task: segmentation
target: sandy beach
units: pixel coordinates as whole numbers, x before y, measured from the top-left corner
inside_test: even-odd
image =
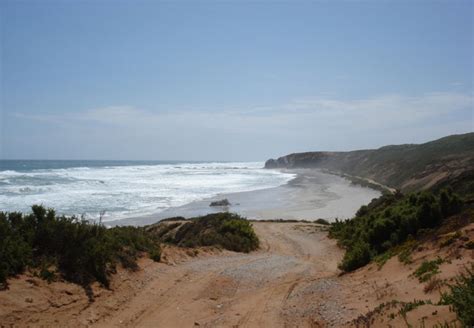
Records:
[[[145,225],[154,223],[165,218],[180,216],[188,218],[223,211],[228,211],[237,213],[250,219],[259,220],[285,219],[313,221],[322,218],[333,222],[336,218],[343,219],[352,217],[360,206],[369,203],[371,199],[380,196],[380,192],[373,189],[352,184],[349,180],[336,175],[329,174],[315,169],[284,170],[297,176],[288,183],[278,187],[246,192],[223,194],[210,198],[190,203],[183,206],[168,209],[154,215],[106,222],[107,225]],[[230,206],[209,207],[210,202],[227,198],[231,204]]]

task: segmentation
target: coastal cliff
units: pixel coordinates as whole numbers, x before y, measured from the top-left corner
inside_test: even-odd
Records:
[[[384,146],[378,149],[360,150],[344,152],[313,152],[295,153],[266,161],[265,168],[320,168],[343,174],[351,175],[373,180],[384,185],[404,191],[412,191],[442,188],[448,184],[460,192],[472,193],[474,188],[474,133],[448,136],[440,139],[422,144],[411,144]]]

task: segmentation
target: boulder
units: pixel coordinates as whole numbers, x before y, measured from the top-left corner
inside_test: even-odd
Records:
[[[227,200],[229,199],[221,199],[223,200],[215,201],[211,202],[209,206],[228,206],[232,204]]]

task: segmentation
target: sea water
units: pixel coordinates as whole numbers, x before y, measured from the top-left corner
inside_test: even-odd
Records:
[[[232,163],[212,162],[116,161],[59,161],[19,160],[0,160],[0,211],[17,211],[28,212],[33,204],[40,204],[49,208],[54,208],[60,214],[84,216],[88,219],[97,219],[102,211],[106,213],[102,216],[104,221],[152,215],[173,207],[181,206],[191,202],[208,198],[223,193],[258,190],[275,187],[285,184],[295,175],[272,170],[264,170],[262,162],[236,162]]]

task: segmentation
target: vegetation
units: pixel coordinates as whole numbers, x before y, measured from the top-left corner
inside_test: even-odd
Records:
[[[469,249],[474,249],[474,241],[470,240],[472,241],[468,241],[465,245],[466,248]]]
[[[317,223],[321,225],[330,225],[330,224],[327,220],[320,218],[316,220],[315,219],[315,223]]]
[[[422,263],[414,273],[414,276],[418,278],[420,282],[425,282],[429,280],[435,275],[441,272],[439,270],[439,265],[443,263],[443,261],[440,257],[435,260],[429,261],[423,261]]]
[[[392,195],[387,194],[375,199],[369,205],[360,207],[354,219],[343,221],[337,221],[331,225],[329,232],[330,237],[337,239],[340,245],[347,249],[340,268],[345,271],[352,271],[368,263],[378,255],[382,254],[403,243],[410,238],[419,235],[423,230],[436,227],[447,217],[460,211],[462,203],[458,196],[449,189],[445,189],[437,193],[425,191],[411,194],[405,196],[399,193]],[[403,258],[408,259],[407,253]]]
[[[413,302],[401,303],[402,305],[401,310],[400,308],[399,313],[406,321],[406,314],[411,311],[412,311],[418,307],[427,304],[431,304],[433,303],[429,300],[425,301],[426,300],[416,300],[416,298]]]
[[[409,239],[402,244],[397,250],[398,256],[399,261],[404,264],[406,265],[412,263],[412,259],[411,255],[413,250],[417,244],[415,240],[409,238]]]
[[[102,225],[93,223],[74,217],[57,216],[54,210],[34,205],[30,214],[0,212],[0,285],[5,287],[7,278],[21,273],[27,268],[37,269],[40,276],[50,281],[55,279],[58,274],[67,280],[86,286],[95,280],[108,287],[110,273],[114,272],[116,265],[120,264],[127,268],[137,269],[136,259],[141,253],[148,252],[151,258],[158,261],[161,253],[158,240],[142,228],[132,227],[117,227],[108,229]]]
[[[447,235],[444,240],[440,243],[440,247],[445,247],[450,245],[456,241],[457,239],[461,238],[462,235],[460,231],[456,231]]]
[[[433,188],[437,190],[450,186],[457,192],[468,197],[474,197],[474,132],[460,135],[453,135],[419,145],[411,144],[386,146],[375,150],[359,150],[347,152],[316,152],[294,153],[275,160],[269,160],[266,164],[266,168],[284,167],[299,168],[316,168],[327,169],[347,175],[365,178],[370,178],[384,185],[402,190],[404,192],[417,191],[423,188]],[[426,177],[444,176],[448,172],[448,177],[439,180],[435,178],[427,180]]]
[[[412,327],[407,320],[407,313],[414,310],[419,307],[427,304],[431,305],[432,304],[431,300],[416,300],[416,299],[411,302],[405,302],[394,300],[379,304],[378,306],[364,315],[359,316],[359,317],[352,321],[353,326],[360,327],[360,326],[367,327],[372,327],[374,322],[374,318],[379,315],[384,313],[391,312],[386,316],[392,320],[399,316],[403,318],[407,327]],[[389,328],[392,325],[388,324]]]
[[[186,247],[207,246],[217,246],[234,251],[247,252],[258,248],[259,242],[250,222],[238,215],[227,213],[219,213],[191,219],[177,218],[179,222],[170,222],[157,229],[152,226],[144,228],[128,226],[110,228],[75,217],[58,216],[53,209],[46,209],[41,206],[33,206],[30,214],[0,212],[0,287],[7,287],[7,278],[21,273],[28,268],[37,275],[48,281],[53,281],[60,277],[66,280],[86,286],[96,281],[108,287],[110,275],[115,272],[117,264],[132,270],[138,269],[137,258],[146,252],[153,261],[160,261],[161,255],[160,242],[167,242]]]
[[[378,266],[379,271],[389,259],[395,255],[394,251],[390,250],[386,251],[386,252],[381,254],[374,257],[373,260]]]
[[[429,279],[428,283],[424,286],[424,289],[423,289],[425,293],[429,293],[433,291],[433,290],[440,289],[443,285],[444,281],[438,278],[434,277],[434,278]]]
[[[441,304],[450,304],[464,326],[469,327],[474,326],[474,264],[472,264],[470,270],[468,267],[465,274],[461,274],[456,280],[455,284],[449,286],[451,291],[442,295]]]
[[[349,180],[350,180],[353,185],[356,185],[369,188],[380,191],[383,194],[389,194],[393,192],[387,187],[377,183],[372,182],[366,179],[346,174],[339,174],[343,177]]]
[[[240,252],[249,252],[258,248],[259,244],[258,238],[254,231],[251,223],[247,220],[235,214],[223,212],[190,219],[179,227],[173,237],[168,235],[166,241],[184,247],[211,246],[218,246],[230,250]]]
[[[172,239],[167,240],[167,235],[178,227],[181,226],[181,222],[175,222],[167,224],[163,222],[159,224],[159,228],[157,229],[153,228],[153,225],[150,231],[154,231],[154,235],[158,238],[165,242],[172,241]]]

